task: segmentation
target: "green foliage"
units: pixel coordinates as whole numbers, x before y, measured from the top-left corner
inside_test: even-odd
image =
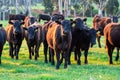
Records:
[[[111,15],[117,14],[119,6],[119,4],[118,0],[109,0],[107,4],[106,9],[107,13]]]
[[[53,0],[43,0],[43,6],[45,7],[45,11],[43,12],[47,13],[52,14],[54,7],[52,1]]]

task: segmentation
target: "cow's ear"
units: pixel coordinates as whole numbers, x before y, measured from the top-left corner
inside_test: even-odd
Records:
[[[2,24],[0,24],[0,27],[2,27]]]
[[[35,27],[35,30],[39,29],[37,28],[39,27]]]
[[[87,18],[83,18],[83,21],[86,22],[87,20]]]
[[[24,30],[29,30],[25,27],[23,27]]]
[[[100,20],[101,19],[96,19],[96,22],[99,22]]]
[[[58,24],[61,24],[61,22],[59,21],[54,21]]]
[[[21,25],[24,24],[24,21],[20,23]]]
[[[14,23],[10,21],[8,23],[13,25]]]

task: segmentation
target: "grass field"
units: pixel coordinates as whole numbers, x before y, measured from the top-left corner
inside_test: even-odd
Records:
[[[101,40],[102,42],[102,48],[98,48],[97,44],[92,48],[90,48],[88,56],[88,63],[86,66],[84,63],[84,57],[83,53],[81,59],[82,63],[81,65],[77,65],[73,58],[74,56],[73,54],[72,56],[72,60],[71,58],[72,64],[66,69],[65,70],[63,64],[61,65],[59,70],[56,70],[54,65],[52,67],[50,63],[46,64],[44,62],[43,47],[41,44],[40,50],[39,52],[40,56],[37,61],[34,60],[34,56],[32,60],[29,60],[28,56],[28,51],[26,43],[26,41],[24,40],[21,48],[19,54],[19,60],[11,59],[9,55],[9,46],[7,42],[6,43],[4,47],[3,53],[2,56],[2,63],[0,66],[0,80],[120,80],[120,60],[117,62],[114,60],[116,55],[116,51],[115,50],[113,56],[113,60],[114,64],[113,65],[109,65],[108,62],[108,57],[105,49],[104,48],[104,40],[103,36]],[[88,25],[91,26],[92,22],[92,18],[88,18]],[[0,23],[4,23],[3,24],[5,27],[7,25],[7,21],[1,21]]]

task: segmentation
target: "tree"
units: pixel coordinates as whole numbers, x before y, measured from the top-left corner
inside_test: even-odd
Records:
[[[72,0],[73,5],[72,3],[74,10],[74,17],[76,17],[76,10],[79,9],[80,5],[79,6],[79,1],[77,0]]]
[[[108,14],[113,15],[115,14],[116,15],[118,11],[119,5],[119,4],[118,0],[109,0],[106,6],[106,8],[105,8]]]
[[[98,14],[102,16],[104,15],[102,13],[104,9],[105,8],[108,1],[109,0],[93,0],[93,2],[97,5],[98,9]]]
[[[53,11],[54,7],[53,6],[52,0],[43,0],[43,5],[45,8],[45,13],[50,14],[51,15]]]

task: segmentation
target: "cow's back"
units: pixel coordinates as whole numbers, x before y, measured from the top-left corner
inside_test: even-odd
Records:
[[[6,41],[6,32],[4,28],[0,27],[0,45],[4,45]]]
[[[109,41],[110,44],[116,47],[120,47],[120,24],[118,23],[111,23],[107,25],[104,30],[104,35],[106,40]]]
[[[55,34],[55,32],[58,26],[58,24],[54,23],[50,25],[49,26],[46,37],[48,44],[50,48],[53,48],[53,40],[56,38],[52,36],[56,35]]]

